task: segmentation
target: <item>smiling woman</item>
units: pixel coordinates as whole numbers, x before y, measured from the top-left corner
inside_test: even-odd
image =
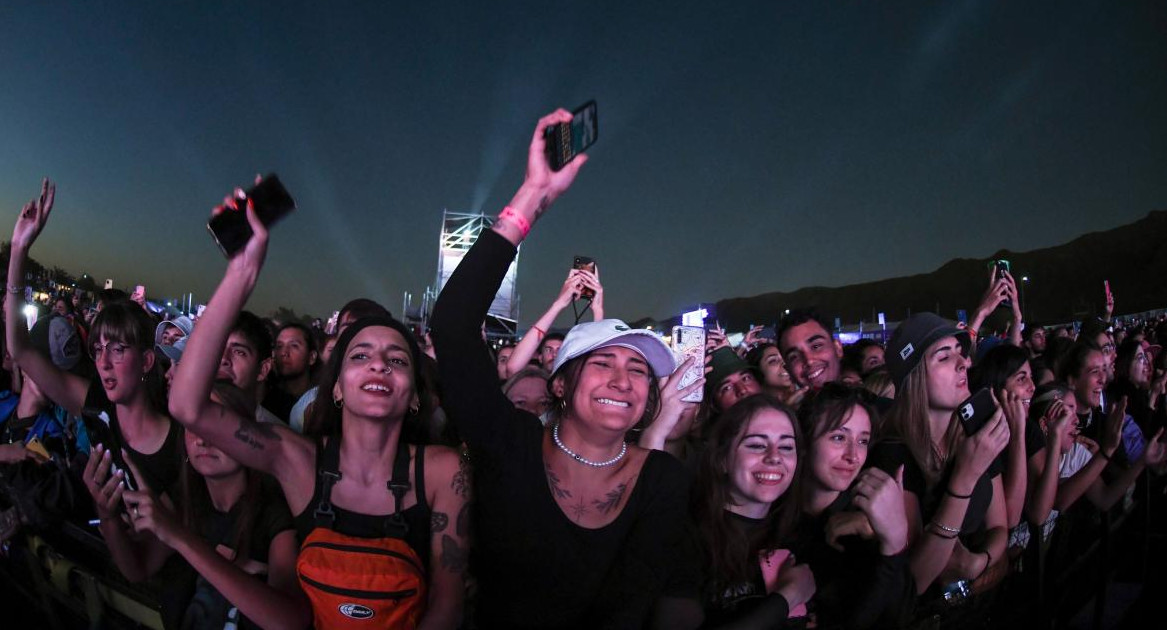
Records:
[[[476,571],[479,582],[478,626],[494,628],[643,627],[650,621],[657,627],[684,628],[700,624],[695,557],[687,524],[687,481],[680,463],[661,451],[648,451],[626,442],[628,430],[654,416],[659,395],[657,379],[671,374],[675,366],[671,351],[651,331],[632,329],[615,318],[578,325],[567,334],[551,368],[555,401],[548,429],[533,415],[517,408],[498,388],[498,372],[480,335],[480,325],[520,243],[549,204],[571,184],[586,155],[553,173],[546,164],[544,132],[550,125],[570,121],[571,115],[561,109],[539,121],[530,146],[526,181],[490,231],[483,233],[447,283],[433,312],[432,333],[444,390],[443,406],[469,447],[475,466],[475,517],[477,528]]]
[[[264,424],[210,399],[211,388],[233,323],[256,284],[267,250],[267,232],[249,203],[245,214],[254,234],[243,249],[232,257],[223,278],[189,340],[175,376],[170,403],[172,414],[191,431],[231,458],[277,478],[294,516],[300,552],[296,564],[300,585],[309,600],[316,628],[346,627],[353,617],[375,617],[393,627],[454,628],[461,620],[467,535],[465,470],[457,453],[442,447],[410,446],[400,438],[405,421],[428,411],[422,405],[427,398],[420,374],[418,345],[404,324],[387,317],[368,317],[354,321],[341,333],[320,383],[321,396],[329,395],[332,402],[314,405],[314,424],[323,431],[315,441],[282,425]],[[302,601],[281,611],[288,615],[306,612]]]
[[[902,475],[890,475],[874,467],[863,470],[877,412],[867,391],[837,383],[830,383],[808,397],[799,408],[799,423],[808,442],[808,455],[800,476],[802,518],[792,548],[814,571],[818,589],[814,599],[819,625],[827,627],[903,627],[910,619],[916,597],[915,586],[907,560],[907,521],[904,513]]]
[[[815,591],[815,580],[808,567],[785,561],[785,552],[778,549],[790,534],[797,515],[797,502],[785,498],[797,496],[797,492],[789,492],[800,467],[801,435],[790,409],[764,395],[754,395],[737,402],[716,422],[700,462],[693,501],[694,514],[701,536],[705,574],[703,594],[707,621],[714,626],[732,623],[751,628],[767,619],[766,627],[776,626],[774,621],[807,614],[805,604]]]

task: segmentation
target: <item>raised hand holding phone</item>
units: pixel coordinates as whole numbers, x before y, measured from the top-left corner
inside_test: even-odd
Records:
[[[241,211],[249,207],[256,215],[260,224],[266,228],[296,208],[295,202],[276,175],[271,174],[265,177],[257,176],[253,187],[247,191],[236,188],[233,195],[224,199],[224,203],[213,210],[211,219],[207,222],[207,228],[222,252],[227,258],[231,258],[247,244],[255,229]]]
[[[224,204],[215,207],[212,211],[212,223],[216,217],[231,215],[236,216],[242,214],[250,232],[239,248],[229,255],[228,276],[233,272],[247,272],[253,281],[264,264],[269,235],[267,227],[259,218],[253,201],[241,189],[236,188],[233,197],[225,200]],[[261,178],[257,177],[257,186],[262,182]],[[241,202],[244,206],[242,212],[238,206]]]
[[[573,111],[571,123],[560,123],[545,129],[546,148],[548,161],[553,172],[560,170],[593,144],[598,138],[598,118],[596,102],[592,100]]]
[[[546,155],[547,142],[544,133],[549,126],[572,121],[571,113],[563,109],[558,109],[539,120],[528,148],[527,167],[524,182],[495,222],[493,229],[513,244],[517,245],[523,241],[534,224],[558,197],[569,188],[582,167],[587,161],[587,155],[582,153],[559,171],[552,171]]]

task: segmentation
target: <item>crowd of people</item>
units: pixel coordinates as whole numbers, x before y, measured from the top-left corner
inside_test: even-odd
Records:
[[[335,331],[268,321],[243,310],[263,271],[269,234],[239,190],[214,211],[244,213],[253,235],[233,258],[197,323],[184,316],[157,321],[139,301],[115,289],[99,293],[90,318],[66,293],[30,332],[23,322],[25,264],[55,205],[53,183],[21,210],[12,233],[4,314],[6,391],[0,397],[0,537],[7,547],[30,535],[48,536],[68,522],[95,531],[124,580],[144,583],[156,596],[167,628],[348,628],[363,623],[396,628],[836,628],[975,627],[1019,619],[1041,585],[1029,559],[1034,548],[1056,549],[1051,566],[1068,566],[1083,538],[1070,522],[1132,506],[1136,487],[1163,486],[1167,321],[1112,324],[1113,305],[1076,329],[1023,322],[1017,288],[1010,273],[991,270],[987,289],[966,325],[921,312],[900,323],[886,344],[867,339],[844,347],[813,310],[788,311],[769,338],[756,326],[735,347],[721,330],[709,330],[702,377],[683,384],[683,376],[700,358],[679,359],[661,336],[608,317],[595,269],[572,269],[553,303],[515,345],[489,346],[481,325],[520,244],[587,163],[583,154],[557,172],[548,167],[543,133],[572,115],[559,109],[540,120],[531,139],[524,183],[451,276],[421,337],[371,299],[356,299],[340,308]],[[593,318],[561,334],[551,330],[558,315],[585,295]]]

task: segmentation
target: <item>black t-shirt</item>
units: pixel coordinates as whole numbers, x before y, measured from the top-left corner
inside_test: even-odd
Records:
[[[789,611],[788,603],[780,596],[769,596],[759,562],[750,564],[748,579],[740,583],[724,586],[717,592],[708,592],[704,603],[705,626],[715,628],[724,626],[743,627],[786,628]],[[726,511],[731,523],[748,539],[754,539],[761,529],[767,525],[767,519],[755,519]],[[801,626],[802,622],[794,625]]]
[[[870,451],[866,466],[878,468],[894,476],[900,465],[904,466],[904,490],[915,495],[920,506],[922,522],[926,524],[930,521],[944,495],[952,470],[951,462],[945,469],[936,484],[929,489],[923,471],[917,463],[906,443],[896,438],[892,438],[877,443]],[[1000,475],[1004,467],[999,454],[976,483],[960,528],[962,541],[967,542],[969,538],[981,533],[984,529],[985,516],[993,498],[992,479]]]
[[[849,535],[838,540],[845,550],[840,551],[829,545],[826,539],[826,524],[833,514],[855,510],[851,505],[852,494],[848,491],[840,494],[835,501],[817,516],[803,514],[790,546],[799,562],[807,563],[815,576],[816,590],[809,606],[820,627],[873,628],[903,627],[911,618],[916,600],[915,582],[910,569],[906,550],[893,556],[882,556],[877,541]]]
[[[268,554],[272,540],[279,534],[293,529],[293,521],[284,497],[277,483],[266,475],[261,484],[256,515],[249,541],[248,559],[263,566],[261,571],[255,574],[258,579],[267,580]],[[209,582],[200,575],[196,579],[194,592],[183,618],[182,625],[183,630],[220,630],[231,620],[239,629],[259,627],[245,617]],[[242,499],[227,513],[210,508],[199,530],[200,536],[215,548],[220,545],[234,551],[235,525],[243,506]]]
[[[695,539],[688,512],[688,478],[680,462],[660,451],[650,452],[624,508],[612,524],[596,529],[580,528],[561,511],[548,486],[542,453],[543,427],[537,417],[515,408],[497,386],[497,369],[480,335],[480,325],[517,249],[492,230],[483,233],[448,282],[433,312],[432,333],[444,392],[443,407],[469,447],[474,467],[476,545],[471,566],[479,581],[478,625],[491,628],[641,627],[661,596],[698,600],[700,587],[700,571]]]
[[[86,409],[107,413],[110,420],[110,426],[122,443],[126,452],[143,476],[146,483],[156,494],[168,493],[174,496],[170,491],[178,479],[181,465],[181,426],[172,421],[169,422],[170,427],[163,444],[159,450],[153,453],[142,453],[132,448],[121,431],[117,416],[115,405],[108,398],[100,380],[91,380],[84,405]]]

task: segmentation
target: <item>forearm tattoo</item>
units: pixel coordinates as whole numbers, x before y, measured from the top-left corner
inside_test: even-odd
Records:
[[[240,419],[239,426],[234,435],[239,440],[256,450],[260,450],[264,449],[264,443],[260,440],[279,441],[279,435],[273,428],[252,420],[244,418]]]
[[[445,530],[449,522],[448,516],[444,513],[435,511],[431,513],[431,533],[439,533]]]

